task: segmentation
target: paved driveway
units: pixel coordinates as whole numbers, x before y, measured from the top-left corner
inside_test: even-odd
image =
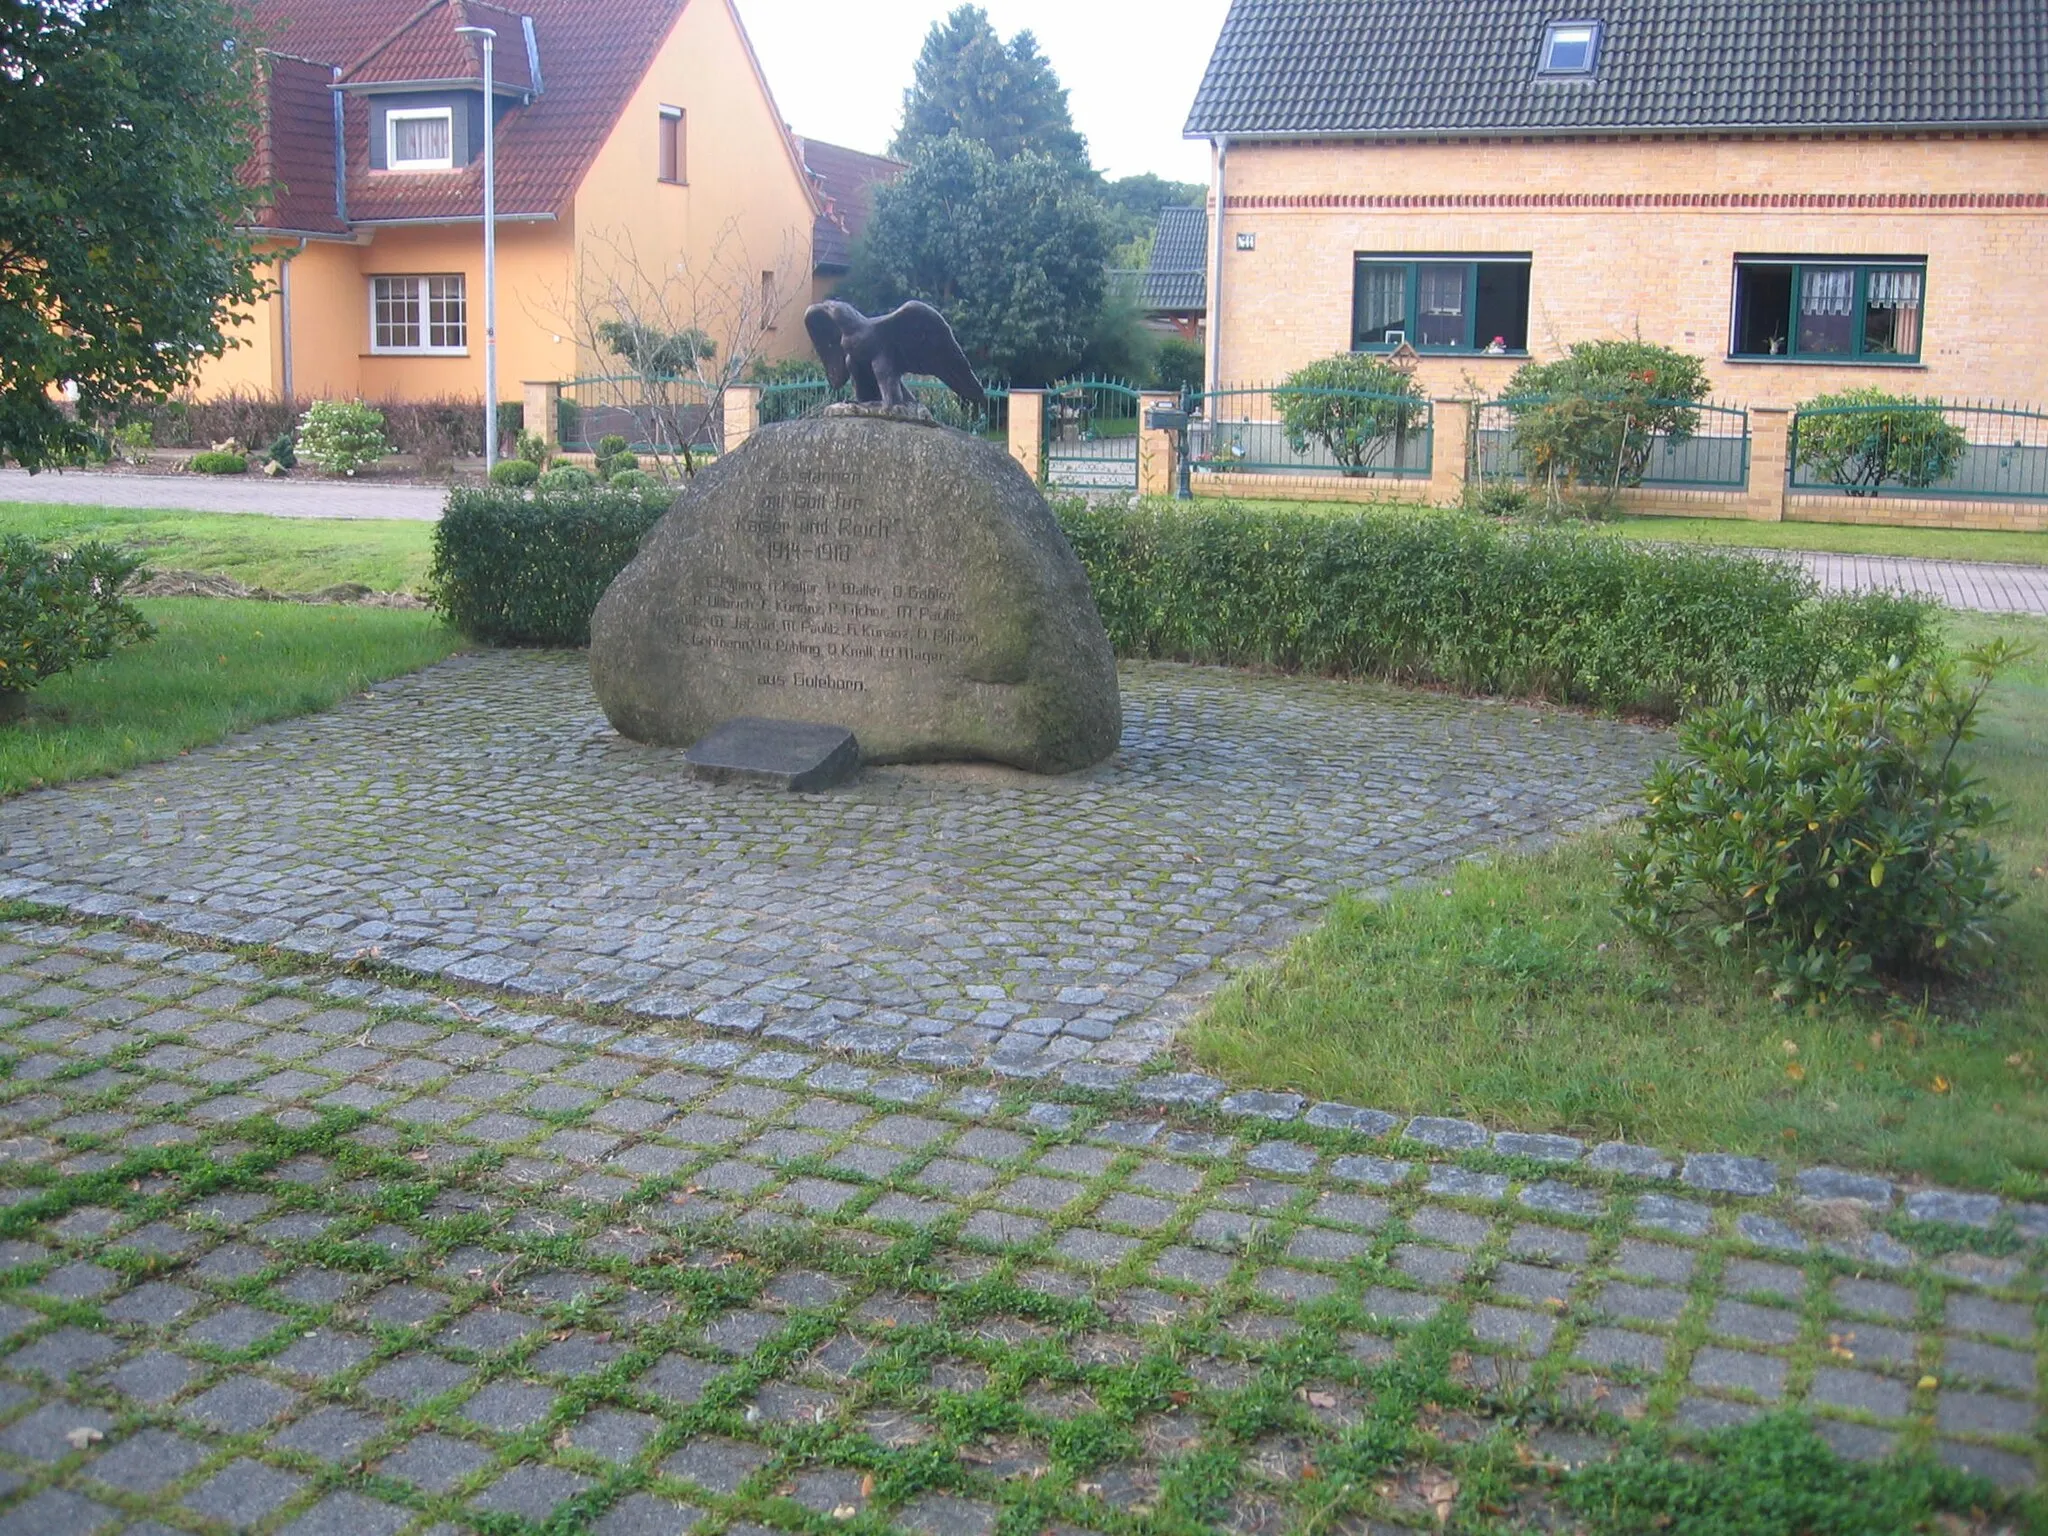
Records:
[[[1928,560],[1812,552],[1789,552],[1830,592],[1893,590],[1927,596],[1955,609],[2048,617],[2048,566]],[[1784,557],[1785,551],[1757,551]]]
[[[244,477],[161,476],[91,472],[29,474],[17,468],[0,469],[0,500],[63,505],[94,505],[127,508],[167,508],[220,513],[248,513],[307,518],[438,520],[446,493],[439,487],[274,481],[257,474]]]

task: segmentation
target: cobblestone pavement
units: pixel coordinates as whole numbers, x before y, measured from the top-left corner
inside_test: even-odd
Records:
[[[471,997],[400,990],[372,977],[62,925],[13,922],[0,941],[0,1532],[7,1536],[243,1531],[309,1536],[569,1535],[901,1529],[936,1536],[1039,1532],[1339,1531],[1374,1536],[1481,1530],[1573,1530],[1561,1492],[1568,1470],[1611,1457],[1632,1422],[1705,1430],[1796,1403],[1847,1457],[1923,1452],[2019,1491],[2041,1472],[2042,1258],[1997,1257],[1982,1231],[1909,1226],[1857,1204],[1892,1192],[1839,1174],[1807,1182],[1826,1204],[1798,1201],[1760,1163],[1578,1145],[1328,1105],[1308,1111],[1255,1094],[1177,1113],[1030,1084],[998,1089],[677,1031],[653,1038]],[[1919,1213],[1988,1219],[1967,1205]]]
[[[105,472],[43,472],[32,476],[20,469],[0,468],[0,501],[135,508],[171,508],[220,513],[256,513],[285,517],[438,521],[447,494],[444,487],[277,481],[258,475],[242,477],[125,474]]]
[[[2048,617],[2048,566],[1915,559],[1775,550],[1754,550],[1754,554],[1798,560],[1828,592],[1900,591],[1930,597],[1954,609]]]
[[[0,895],[150,921],[177,932],[337,957],[374,956],[429,975],[808,1045],[954,1068],[984,1061],[1016,1076],[1083,1067],[1108,1076],[1154,1056],[1230,964],[1268,954],[1338,890],[1377,888],[1464,855],[1543,834],[1628,800],[1668,738],[1614,721],[1361,686],[1154,664],[1124,667],[1125,740],[1106,768],[1058,780],[987,768],[885,768],[825,797],[708,787],[691,780],[674,754],[621,741],[601,718],[580,655],[502,652],[458,658],[326,713],[239,736],[223,746],[112,779],[27,796],[0,807]]]

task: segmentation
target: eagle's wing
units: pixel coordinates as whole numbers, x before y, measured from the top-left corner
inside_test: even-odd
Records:
[[[964,400],[978,407],[986,404],[986,394],[943,315],[929,305],[913,300],[872,321],[901,374],[926,374],[939,378]]]
[[[835,392],[846,384],[849,372],[849,362],[839,328],[825,304],[815,304],[806,309],[804,323],[817,354],[825,368],[831,388]]]

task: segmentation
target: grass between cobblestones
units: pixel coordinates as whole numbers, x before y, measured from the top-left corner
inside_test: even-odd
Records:
[[[66,546],[94,538],[135,551],[154,568],[188,570],[229,577],[250,587],[301,594],[348,582],[381,591],[424,592],[434,525],[422,521],[288,518],[259,515],[0,502],[0,534],[19,534]]]
[[[430,612],[210,599],[160,599],[137,603],[159,630],[155,639],[46,682],[32,694],[27,715],[0,727],[0,796],[118,771],[218,741],[232,732],[266,722],[328,708],[352,692],[444,659],[463,643]]]
[[[766,1052],[736,1069],[729,1042],[674,1040],[671,1061],[609,1031],[237,957],[50,924],[0,929],[0,1125],[0,1527],[42,1533],[156,1518],[186,1529],[636,1536],[711,1522],[728,1531],[999,1536],[1077,1529],[1127,1536],[1690,1532],[1692,1536],[1989,1536],[2037,1522],[2039,1265],[1958,1251],[1873,1279],[1833,1252],[1759,1253],[1720,1203],[1650,1202],[1622,1180],[1320,1131],[1174,1123]],[[1413,1159],[1329,1158],[1367,1146]]]
[[[1456,1113],[1523,1130],[1549,1129],[1691,1149],[1726,1149],[1874,1168],[2036,1197],[2048,1188],[2048,808],[2048,623],[1957,616],[1949,621],[1958,643],[2004,634],[2038,645],[2035,656],[1996,685],[1974,753],[1981,773],[2012,814],[1993,839],[2019,902],[2006,916],[2002,956],[1985,978],[1872,1006],[1793,1014],[1772,1003],[1738,961],[1694,963],[1632,938],[1613,911],[1612,865],[1625,833],[1592,835],[1536,855],[1466,865],[1381,903],[1347,900],[1275,965],[1235,980],[1185,1038],[1199,1063],[1236,1083],[1287,1089],[1409,1113]],[[1786,1075],[1793,1044],[1803,1081]]]

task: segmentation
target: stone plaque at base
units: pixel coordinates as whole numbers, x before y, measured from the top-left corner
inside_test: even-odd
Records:
[[[853,413],[766,426],[695,477],[602,598],[592,621],[591,677],[612,725],[634,740],[684,747],[739,717],[836,725],[853,731],[866,762],[984,759],[1048,774],[1087,768],[1113,752],[1122,729],[1113,656],[1084,573],[1040,492],[1006,452],[972,436],[899,416]]]
[[[683,754],[695,777],[709,781],[754,783],[798,792],[819,791],[843,782],[858,773],[862,755],[854,733],[838,726],[748,717],[730,721],[705,735]]]

